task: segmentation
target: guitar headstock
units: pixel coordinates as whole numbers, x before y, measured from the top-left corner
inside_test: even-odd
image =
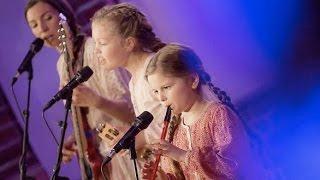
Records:
[[[58,40],[60,41],[59,48],[61,52],[62,53],[66,53],[67,51],[67,27],[66,29],[67,24],[67,20],[65,16],[61,13],[59,15],[60,21],[59,19],[59,24],[58,35],[59,33]]]

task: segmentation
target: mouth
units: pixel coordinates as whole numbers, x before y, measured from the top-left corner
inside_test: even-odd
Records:
[[[104,60],[105,61],[103,57],[99,56],[96,58],[98,58],[98,62],[99,64],[103,64]]]
[[[54,44],[54,43],[56,39],[54,35],[48,35],[43,38],[43,39],[46,43],[51,45]]]
[[[170,107],[171,111],[174,115],[178,115],[182,112],[177,112],[177,110],[172,104],[168,106],[165,107]]]
[[[43,38],[45,41],[49,41],[52,40],[53,36],[54,35],[48,35]]]

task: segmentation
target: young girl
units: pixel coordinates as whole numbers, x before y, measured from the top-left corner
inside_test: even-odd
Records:
[[[157,52],[151,60],[146,70],[146,78],[154,94],[164,106],[170,106],[175,117],[170,123],[169,136],[168,140],[153,140],[150,146],[157,152],[164,156],[161,161],[161,167],[170,178],[178,179],[252,179],[256,173],[253,169],[254,165],[251,157],[249,145],[245,131],[234,109],[229,97],[225,93],[212,84],[209,74],[205,72],[202,64],[198,56],[189,48],[181,45],[173,44],[169,44]],[[143,173],[144,178],[149,179],[153,167],[152,164],[146,164]],[[215,94],[219,101],[209,98],[205,91],[207,87]],[[247,170],[253,171],[250,174]]]
[[[144,151],[142,147],[152,139],[160,136],[162,129],[163,119],[167,108],[161,106],[150,90],[149,86],[144,77],[146,67],[154,53],[158,51],[164,44],[156,36],[153,31],[144,14],[132,5],[125,3],[105,7],[96,12],[92,19],[92,36],[96,44],[95,48],[100,64],[107,70],[123,67],[132,75],[129,84],[129,88],[134,109],[136,116],[140,115],[144,111],[148,111],[153,114],[154,119],[147,129],[140,133],[136,139],[136,146],[139,156],[145,158],[149,158],[148,153],[143,153],[149,151]],[[139,162],[143,161],[141,158]]]
[[[105,7],[96,12],[92,19],[92,36],[96,44],[95,48],[100,64],[107,70],[114,69],[120,67],[124,67],[132,76],[129,83],[129,88],[135,113],[137,116],[144,111],[148,111],[153,114],[154,119],[145,132],[145,140],[148,141],[150,137],[158,137],[161,132],[162,121],[166,110],[160,104],[152,95],[147,83],[144,78],[144,74],[146,67],[154,53],[164,45],[155,35],[150,25],[147,21],[145,16],[140,11],[130,4],[124,3]]]
[[[69,47],[70,62],[66,62],[62,54],[57,63],[57,67],[60,79],[60,87],[64,86],[68,81],[68,73],[66,70],[67,63],[72,65],[73,73],[83,66],[88,65],[94,72],[90,79],[83,85],[81,85],[73,91],[73,105],[85,107],[88,107],[89,111],[87,117],[89,124],[93,130],[99,123],[107,122],[114,126],[122,126],[129,127],[130,123],[134,118],[128,87],[128,76],[125,70],[117,69],[110,71],[106,71],[100,68],[96,57],[94,54],[94,43],[92,39],[81,34],[78,29],[71,11],[62,3],[56,0],[29,0],[25,8],[25,17],[32,32],[35,36],[44,40],[47,47],[59,50],[58,30],[59,26],[59,13],[65,14],[67,21],[66,29],[70,29],[67,33],[68,42],[70,42]],[[129,158],[117,156],[111,164],[113,168],[109,170],[114,177],[125,178],[127,173],[133,171]],[[63,162],[69,162],[75,154],[75,147],[74,140],[64,143],[63,156]],[[100,151],[103,155],[113,147],[109,147],[103,141],[100,145]]]

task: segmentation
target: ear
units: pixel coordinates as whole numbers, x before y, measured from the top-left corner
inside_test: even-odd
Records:
[[[191,78],[191,85],[192,89],[197,89],[199,84],[200,79],[199,78],[198,74],[194,73],[193,73],[190,78]]]
[[[125,49],[129,52],[133,51],[137,45],[137,41],[136,38],[132,37],[129,37],[125,39],[124,45]]]

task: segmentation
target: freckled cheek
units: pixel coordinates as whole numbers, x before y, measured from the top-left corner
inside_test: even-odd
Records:
[[[111,53],[110,55],[110,52],[107,52],[103,54],[103,59],[104,63],[108,63],[108,64],[112,63],[112,59],[113,60]]]
[[[165,96],[166,100],[170,102],[175,101],[175,97],[173,96],[169,93],[168,92]]]
[[[100,55],[99,62],[99,64],[103,65],[112,66],[115,64],[117,64],[116,59],[117,61],[117,59],[110,50],[106,51],[103,51],[103,49]]]
[[[168,99],[170,99],[172,101],[177,101],[181,98],[181,94],[183,94],[183,90],[180,91],[176,89],[173,89],[172,91],[168,93]]]
[[[179,91],[179,93],[177,93],[177,92],[171,96],[171,101],[175,104],[176,108],[176,110],[178,113],[182,113],[180,112],[183,111],[185,106],[187,103],[189,97],[184,94],[183,91],[184,90]]]
[[[124,57],[121,53],[122,52],[112,51],[109,53],[108,60],[109,62],[110,60],[110,63],[115,65],[119,65],[123,64],[125,58]]]

